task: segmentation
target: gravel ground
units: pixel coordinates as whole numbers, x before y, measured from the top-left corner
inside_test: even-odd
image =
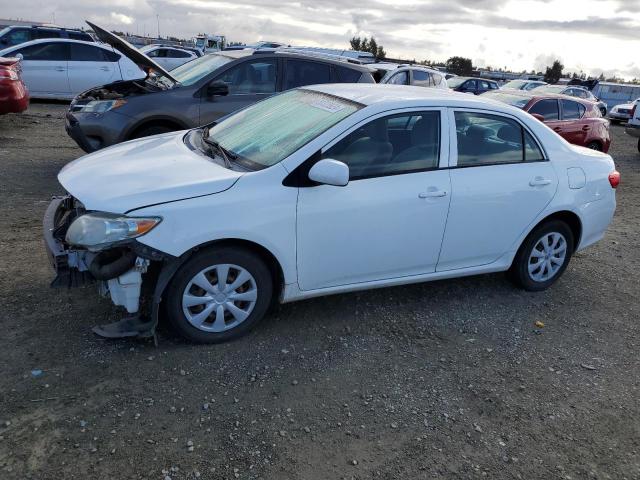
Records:
[[[52,276],[42,245],[41,218],[51,195],[61,192],[55,178],[59,168],[82,153],[63,131],[64,104],[35,103],[25,114],[0,116],[0,187],[3,212],[0,216],[0,366],[0,478],[5,479],[383,479],[432,478],[461,479],[640,479],[639,326],[640,157],[634,141],[615,125],[611,152],[622,174],[617,215],[603,242],[575,256],[562,279],[549,291],[534,294],[517,290],[500,274],[328,297],[282,306],[249,335],[237,341],[217,346],[198,346],[183,342],[164,328],[158,347],[139,341],[106,341],[93,336],[89,328],[119,314],[92,289],[52,290],[48,285]]]

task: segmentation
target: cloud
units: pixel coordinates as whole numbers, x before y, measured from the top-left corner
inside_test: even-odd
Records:
[[[133,17],[122,14],[121,13],[111,12],[110,14],[110,18],[112,22],[119,23],[123,25],[131,25],[135,22]]]

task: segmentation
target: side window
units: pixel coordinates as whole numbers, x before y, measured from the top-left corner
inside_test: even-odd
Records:
[[[36,29],[33,33],[32,37],[34,39],[57,38],[61,38],[61,34],[60,31],[54,30],[48,30]]]
[[[344,83],[357,83],[360,79],[363,74],[359,71],[348,68],[342,67],[335,67],[338,77],[339,82]]]
[[[25,61],[66,61],[69,59],[68,44],[60,42],[53,42],[51,43],[46,43],[28,46],[13,52],[16,54],[21,53]]]
[[[583,115],[585,111],[585,107],[577,102],[563,99],[562,101],[563,120],[573,120],[580,119]]]
[[[69,38],[75,40],[88,41],[92,41],[92,40],[91,36],[85,33],[77,32],[68,32],[68,34]]]
[[[157,49],[153,50],[146,52],[146,55],[151,58],[158,58],[161,50],[160,49]]]
[[[440,112],[436,111],[415,112],[384,117],[372,121],[348,135],[325,152],[322,158],[332,158],[346,163],[349,167],[351,180],[381,176],[399,174],[438,168],[440,147]]]
[[[274,93],[276,90],[276,69],[277,65],[275,60],[263,60],[261,61],[246,61],[229,69],[220,76],[216,80],[224,82],[229,87],[229,94],[244,94],[267,93]]]
[[[533,139],[517,121],[502,116],[471,112],[455,112],[458,152],[458,166],[479,166],[541,160],[544,158],[539,148]]]
[[[483,90],[489,90],[490,88],[489,83],[486,81],[480,81],[480,89]]]
[[[403,85],[407,85],[408,83],[408,76],[407,71],[401,71],[403,72],[399,72],[394,75],[389,79],[388,84]]]
[[[413,70],[413,80],[412,85],[425,87],[429,87],[434,84],[431,82],[429,73],[421,70]]]
[[[3,42],[3,45],[9,46],[13,46],[32,40],[31,32],[26,29],[14,29],[3,38],[4,41],[6,38],[6,43]]]
[[[106,61],[106,59],[102,49],[88,45],[71,43],[69,44],[70,50],[70,61],[83,61],[102,62]]]
[[[498,84],[496,83],[490,82],[489,85],[490,89],[499,89]]]
[[[189,58],[190,54],[184,51],[175,49],[168,49],[167,52],[167,57],[176,58]]]
[[[553,99],[546,99],[544,100],[540,100],[529,109],[529,114],[538,114],[543,116],[546,122],[547,121],[559,120],[559,113],[558,104],[557,100]]]
[[[287,60],[286,65],[286,71],[284,81],[283,90],[286,90],[307,85],[331,83],[331,69],[330,65],[321,63],[301,60]]]
[[[463,84],[463,89],[465,89],[471,91],[475,91],[477,88],[477,84],[476,80],[469,80]]]

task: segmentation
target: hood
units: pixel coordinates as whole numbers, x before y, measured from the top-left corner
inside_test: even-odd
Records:
[[[186,146],[183,140],[185,132],[173,132],[165,134],[122,143],[82,157],[66,165],[58,175],[59,182],[68,192],[83,203],[86,209],[116,213],[123,213],[146,206],[217,193],[229,189],[242,176],[243,172],[232,171],[194,152]]]
[[[166,70],[146,55],[125,40],[87,20],[86,22],[93,30],[98,39],[114,48],[126,56],[145,72],[147,72],[151,69],[159,73],[175,83],[179,82]]]
[[[631,110],[632,109],[634,104],[632,103],[627,103],[623,104],[619,104],[613,107],[613,109],[618,109],[622,108]]]

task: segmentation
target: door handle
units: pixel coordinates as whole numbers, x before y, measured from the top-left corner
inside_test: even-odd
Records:
[[[67,69],[64,67],[55,67],[55,70],[61,72],[65,71]]]
[[[110,69],[109,67],[105,66],[99,68],[103,71],[109,71]]]
[[[552,129],[556,132],[561,132],[562,130],[562,128],[560,127],[556,127]]]
[[[447,192],[443,190],[430,190],[426,192],[422,192],[418,194],[418,197],[422,199],[430,198],[434,198],[445,197],[447,194]]]
[[[543,178],[544,177],[535,177],[534,179],[529,182],[529,185],[533,187],[540,186],[544,186],[548,185],[552,183],[551,180]]]
[[[586,132],[590,130],[590,126],[586,125],[585,125],[581,128],[583,129],[581,130]]]

